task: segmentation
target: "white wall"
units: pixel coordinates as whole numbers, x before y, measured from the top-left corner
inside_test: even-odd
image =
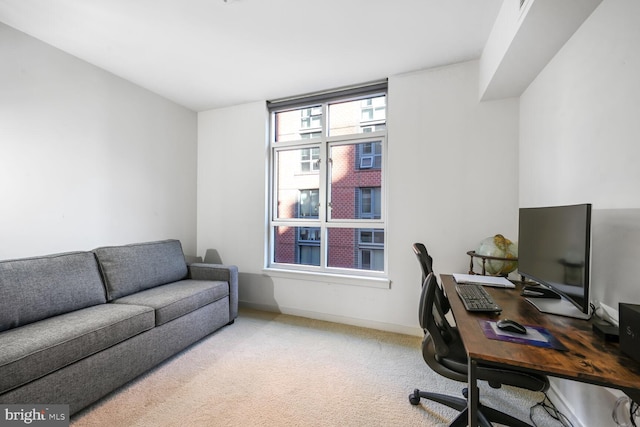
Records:
[[[265,211],[265,173],[267,150],[267,114],[265,101],[198,113],[198,222],[198,255],[205,257],[208,250],[215,250],[221,262],[237,265],[241,273],[260,272],[264,257]]]
[[[636,163],[640,155],[640,27],[637,19],[640,15],[640,3],[634,0],[604,0],[583,25],[522,95],[520,105],[520,206],[531,206],[589,202],[593,203],[592,286],[593,299],[617,308],[618,302],[640,303],[640,284],[637,278],[637,263],[640,258],[640,171]],[[557,386],[573,407],[574,413],[587,425],[615,425],[611,419],[612,397],[598,387],[584,387],[574,382],[557,382]]]
[[[12,258],[67,251],[92,249],[97,246],[170,238],[180,238],[187,253],[195,254],[196,226],[196,117],[195,113],[0,23],[0,259]]]
[[[594,208],[592,286],[594,299],[616,306],[619,301],[640,303],[640,293],[633,274],[640,250],[640,241],[625,239],[625,230],[637,238],[640,225],[640,190],[640,168],[636,167],[640,154],[640,78],[640,28],[633,19],[640,15],[640,3],[630,0],[604,1],[521,97],[520,206],[527,206],[592,202]],[[622,253],[619,248],[626,248],[634,252]],[[612,236],[620,236],[616,243],[610,241]],[[610,258],[612,252],[623,257]]]
[[[482,238],[498,233],[514,237],[517,230],[517,164],[518,104],[516,99],[479,103],[477,99],[478,87],[478,65],[475,61],[438,69],[391,77],[389,81],[388,109],[388,238],[390,290],[334,283],[327,279],[297,279],[269,276],[264,273],[266,160],[266,110],[262,102],[199,113],[198,204],[198,255],[204,255],[207,249],[216,249],[222,262],[239,265],[240,273],[240,299],[243,303],[273,310],[385,329],[420,334],[417,324],[417,302],[419,294],[420,269],[410,245],[418,240],[424,242],[434,257],[437,272],[466,272],[469,266],[466,251],[474,249]]]

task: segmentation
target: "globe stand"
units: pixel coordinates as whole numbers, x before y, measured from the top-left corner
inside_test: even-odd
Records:
[[[517,262],[519,258],[512,258],[500,257],[484,255],[477,254],[476,251],[468,251],[467,253],[470,257],[470,265],[468,274],[479,274],[474,272],[474,258],[480,258],[482,261],[482,271],[481,275],[486,275],[486,261],[491,260],[511,262]],[[508,274],[501,274],[500,276],[504,277],[508,277]]]

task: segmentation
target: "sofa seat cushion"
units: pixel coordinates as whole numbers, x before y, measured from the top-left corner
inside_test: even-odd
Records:
[[[211,281],[187,279],[139,292],[113,301],[114,304],[123,304],[146,305],[155,309],[156,326],[161,325],[195,310],[229,295],[229,287],[227,282],[221,281]]]
[[[108,247],[102,247],[94,250],[102,272],[107,292],[107,299],[111,301],[140,291],[187,278],[188,271],[180,240],[165,240],[160,241]]]
[[[154,310],[145,306],[102,304],[53,317],[0,333],[0,394],[48,374],[154,327]]]

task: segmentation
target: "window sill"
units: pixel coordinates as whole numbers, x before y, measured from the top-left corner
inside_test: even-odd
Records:
[[[303,280],[317,282],[323,282],[332,284],[336,284],[374,288],[383,289],[390,289],[391,281],[385,277],[355,276],[336,274],[317,272],[312,272],[271,268],[266,268],[262,271],[268,276],[299,280]]]

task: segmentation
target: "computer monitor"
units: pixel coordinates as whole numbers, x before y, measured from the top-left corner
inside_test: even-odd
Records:
[[[554,291],[562,298],[527,298],[527,300],[543,312],[585,319],[589,318],[590,308],[589,291],[591,233],[591,204],[579,204],[579,205],[521,208],[519,212],[518,269],[520,275]]]

